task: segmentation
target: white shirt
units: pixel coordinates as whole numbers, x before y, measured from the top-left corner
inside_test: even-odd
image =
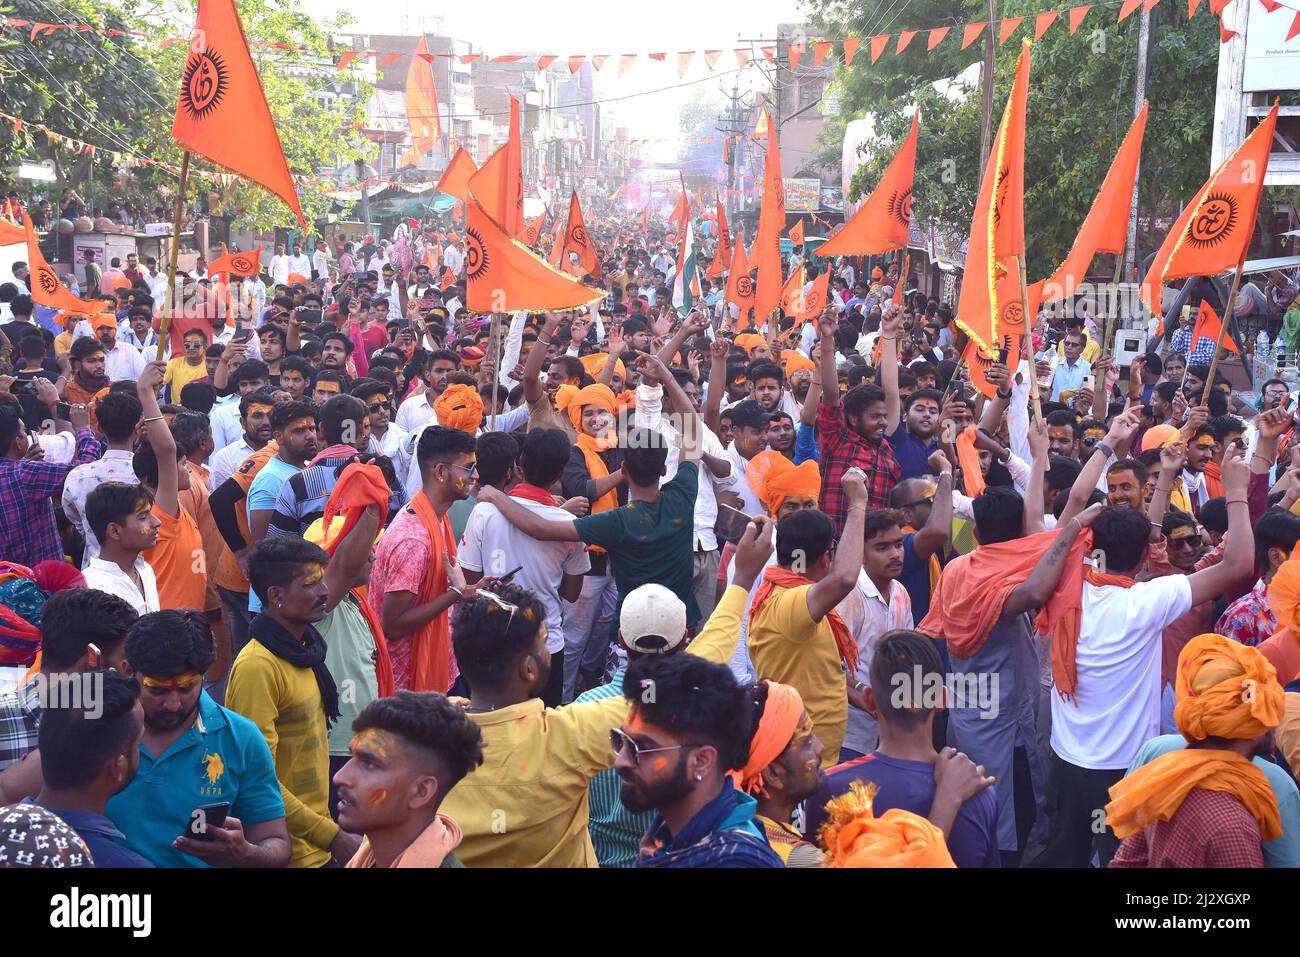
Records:
[[[301,254],[288,257],[289,269],[290,274],[296,273],[306,277],[310,277],[311,269],[311,263],[309,257],[305,254]]]
[[[1127,769],[1143,743],[1159,734],[1161,681],[1162,630],[1192,607],[1190,586],[1186,575],[1169,575],[1126,587],[1083,584],[1080,631],[1076,652],[1076,685],[1073,702],[1068,702],[1055,692],[1051,693],[1051,747],[1064,761],[1088,769]]]
[[[876,639],[890,630],[899,629],[911,630],[914,626],[911,599],[905,587],[896,579],[889,582],[888,596],[883,595],[864,569],[860,569],[854,589],[836,607],[857,644],[858,658],[855,680],[869,685],[869,671]],[[844,746],[861,753],[869,753],[877,747],[880,729],[875,718],[850,704]]]
[[[75,433],[70,431],[51,434],[43,433],[37,433],[37,443],[44,452],[43,462],[56,464],[66,464],[71,462],[74,456],[76,444]]]
[[[130,577],[116,564],[97,557],[91,560],[83,572],[88,588],[103,591],[123,599],[141,615],[161,610],[154,570],[142,557],[137,556],[134,567],[141,580],[144,589],[143,595]]]
[[[393,459],[398,453],[399,446],[408,433],[391,422],[390,423],[381,440],[372,432],[370,436],[370,451],[375,454],[381,454]]]
[[[750,517],[767,516],[767,511],[761,500],[750,484],[745,474],[749,462],[742,457],[733,441],[724,451],[724,455],[732,464],[732,475],[738,477],[739,481],[729,490],[735,492],[740,496],[742,503],[742,510]]]
[[[214,448],[221,450],[240,439],[244,431],[239,412],[240,400],[235,400],[212,408],[210,415],[210,420],[212,439]]]
[[[156,333],[150,328],[143,342],[136,336],[128,321],[124,320],[119,323],[117,338],[119,344],[123,343],[141,350],[156,349],[157,341]],[[133,376],[129,378],[137,378]]]
[[[715,478],[701,460],[698,464],[698,479],[694,513],[694,531],[693,546],[695,550],[712,551],[719,547],[714,527],[717,521],[717,503],[715,487],[730,490],[739,478],[735,466],[727,477]],[[666,436],[670,444],[666,464],[666,472],[660,483],[660,487],[672,481],[676,474],[680,449],[680,437],[673,426],[662,417],[662,387],[640,385],[636,393],[636,425],[653,429]],[[718,458],[726,458],[726,450],[717,436],[701,422],[703,452]]]
[[[450,245],[443,251],[443,265],[451,270],[454,275],[459,276],[464,264],[465,254],[460,250]]]
[[[241,434],[237,440],[221,448],[211,456],[208,463],[209,471],[209,490],[214,493],[222,484],[233,476],[234,472],[245,459],[256,451]]]
[[[285,284],[290,271],[290,259],[287,255],[281,254],[277,254],[272,256],[269,269],[273,282],[277,284]]]
[[[433,407],[429,401],[429,397],[434,395],[431,389],[427,389],[420,394],[409,397],[401,403],[394,421],[399,428],[408,433],[415,432],[432,419],[436,422],[436,417]]]
[[[105,350],[105,371],[111,381],[133,380],[137,379],[147,364],[145,359],[137,347],[118,340],[111,351]]]
[[[316,250],[312,256],[313,269],[316,276],[323,278],[328,277],[329,254],[323,250]]]
[[[109,481],[137,484],[139,480],[133,469],[133,454],[129,451],[109,449],[100,459],[74,467],[66,476],[62,498],[63,508],[67,518],[84,535],[85,545],[82,567],[86,568],[91,560],[99,555],[100,544],[85,519],[85,501],[92,490],[104,483]]]
[[[546,608],[547,648],[552,654],[564,649],[563,618],[558,589],[564,575],[581,575],[590,570],[590,561],[584,545],[579,542],[543,542],[532,538],[517,529],[502,516],[496,507],[485,503],[477,503],[469,516],[456,558],[464,568],[490,576],[504,575],[521,565],[512,582],[529,590]],[[550,521],[572,519],[572,515],[559,507],[544,505],[524,498],[515,498],[516,502],[538,516]]]

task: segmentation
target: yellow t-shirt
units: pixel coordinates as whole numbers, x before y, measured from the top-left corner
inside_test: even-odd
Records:
[[[200,362],[197,366],[193,366],[188,363],[185,356],[179,356],[169,360],[164,373],[164,385],[168,390],[168,394],[171,402],[176,403],[180,401],[180,393],[184,386],[193,381],[207,377],[206,362]]]
[[[798,689],[824,750],[822,765],[828,768],[838,763],[847,723],[846,681],[838,649],[828,621],[813,622],[809,612],[806,594],[811,585],[775,590],[749,627],[748,648],[759,678],[790,685]]]
[[[257,640],[251,638],[233,662],[225,706],[256,723],[271,749],[286,811],[286,822],[291,842],[291,867],[318,867],[330,860],[329,847],[340,828],[328,815],[329,759],[326,719],[317,682],[311,669],[296,667],[275,655]]]

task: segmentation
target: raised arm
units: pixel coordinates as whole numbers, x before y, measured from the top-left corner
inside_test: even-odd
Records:
[[[892,435],[898,427],[901,417],[901,399],[899,389],[899,364],[897,343],[902,321],[902,306],[890,302],[884,308],[880,333],[881,353],[880,379],[885,395],[886,418],[885,435]]]
[[[1030,423],[1028,437],[1032,455],[1029,480],[1025,492],[1023,522],[1023,534],[1030,535],[1044,530],[1044,492],[1045,476],[1049,462],[1049,444],[1045,422],[1038,420]]]
[[[942,451],[937,451],[928,456],[928,464],[938,472],[937,485],[929,516],[923,527],[915,534],[912,544],[917,556],[923,560],[945,548],[951,533],[953,510],[953,492],[954,480],[952,466]]]
[[[530,404],[537,402],[543,397],[544,390],[540,377],[549,346],[559,327],[560,318],[557,313],[551,312],[546,314],[545,321],[536,341],[531,346],[523,366],[522,377],[525,401]]]
[[[1161,473],[1154,490],[1148,509],[1148,518],[1151,527],[1149,541],[1153,543],[1162,540],[1162,522],[1167,509],[1173,483],[1182,470],[1185,461],[1186,443],[1181,440],[1161,448]]]
[[[169,516],[179,517],[178,478],[178,465],[176,444],[157,402],[157,389],[161,386],[166,364],[160,361],[148,363],[137,381],[137,394],[143,410],[142,421],[144,434],[155,455],[158,472],[158,485],[155,495],[155,504]]]
[[[1091,523],[1104,507],[1102,503],[1096,503],[1066,521],[1059,528],[1053,544],[1037,563],[1027,579],[1015,588],[1008,597],[1002,614],[1018,614],[1040,608],[1051,598],[1065,569],[1067,557],[1078,534]]]
[[[844,474],[842,482],[849,504],[847,515],[830,571],[807,591],[807,603],[810,616],[814,621],[820,621],[828,614],[853,590],[862,566],[864,547],[864,528],[868,497],[865,482],[865,474],[859,468],[849,468]]]
[[[328,589],[325,613],[331,612],[363,577],[369,563],[370,555],[383,515],[379,505],[370,505],[364,511],[360,519],[338,545],[326,568],[325,579]]]
[[[710,344],[711,365],[709,379],[704,408],[704,422],[715,433],[720,432],[720,413],[722,397],[726,389],[726,358],[730,344],[729,340],[720,336]]]
[[[838,322],[832,309],[829,305],[819,318],[819,330],[821,337],[819,348],[819,380],[822,391],[821,401],[832,408],[838,407],[841,401],[837,371],[835,345],[835,334]]]
[[[1082,468],[1071,489],[1068,501],[1059,521],[1064,524],[1084,509],[1092,492],[1097,486],[1107,462],[1118,446],[1128,441],[1139,424],[1140,408],[1130,408],[1114,419],[1105,439],[1096,445],[1092,454]]]
[[[1188,576],[1194,606],[1206,601],[1217,599],[1226,589],[1253,576],[1254,570],[1254,541],[1246,495],[1249,473],[1244,457],[1244,447],[1234,442],[1229,445],[1222,464],[1222,479],[1225,489],[1229,525],[1223,541],[1223,558],[1219,563]]]

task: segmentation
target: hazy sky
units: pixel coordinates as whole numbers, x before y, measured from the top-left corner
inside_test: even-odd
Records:
[[[571,54],[612,54],[596,78],[600,98],[645,94],[606,105],[635,137],[675,137],[679,108],[701,91],[731,90],[737,63],[732,52],[740,38],[773,37],[778,22],[800,22],[800,0],[748,0],[743,4],[720,4],[698,0],[659,0],[650,4],[611,3],[606,0],[567,0],[559,4],[545,4],[532,0],[492,0],[448,6],[440,16],[429,16],[430,6],[406,0],[305,0],[305,8],[324,16],[343,10],[353,15],[358,32],[393,33],[436,32],[473,43],[490,55],[520,52],[554,53],[561,57],[550,69],[568,72],[563,59]],[[726,50],[712,78],[701,55],[695,58],[684,80],[678,74],[675,53],[680,50]],[[663,64],[641,56],[622,78],[617,78],[619,53],[669,53]],[[740,85],[767,86],[757,68],[749,67]]]

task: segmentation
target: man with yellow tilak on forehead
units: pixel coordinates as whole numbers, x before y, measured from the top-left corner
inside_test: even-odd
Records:
[[[1123,842],[1111,863],[1116,867],[1264,867],[1261,842],[1278,840],[1283,834],[1278,798],[1270,781],[1251,759],[1271,750],[1271,731],[1282,719],[1285,698],[1273,667],[1260,652],[1214,633],[1196,636],[1180,653],[1177,674],[1175,720],[1188,746],[1168,753],[1132,772],[1110,788],[1111,802],[1106,806],[1107,823]]]

